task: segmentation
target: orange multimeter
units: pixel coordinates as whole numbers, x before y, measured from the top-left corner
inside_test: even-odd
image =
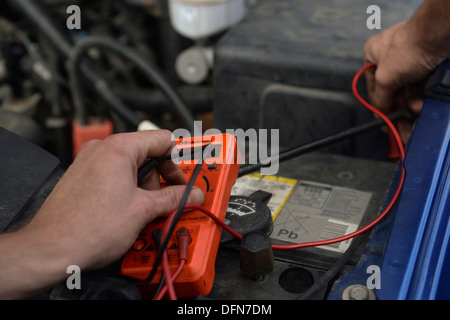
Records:
[[[202,155],[191,150],[202,150],[204,158],[203,163],[194,185],[202,189],[205,195],[203,206],[223,221],[225,217],[232,186],[236,180],[238,175],[240,156],[235,136],[228,134],[218,134],[177,140],[177,149],[182,155],[179,160],[179,165],[187,180],[191,177],[195,167]],[[179,297],[194,297],[200,294],[206,296],[211,290],[213,285],[215,273],[215,261],[221,236],[222,229],[206,215],[198,210],[193,210],[182,214],[168,243],[167,248],[170,270],[173,275],[179,264],[177,246],[176,231],[183,227],[190,231],[192,240],[188,247],[188,259],[183,269],[174,282],[175,291]],[[167,219],[158,219],[143,229],[139,236],[124,258],[121,268],[121,273],[126,276],[141,280],[145,280],[151,272],[158,252],[157,247],[152,235],[156,231],[163,230]],[[143,298],[152,297],[160,281],[162,272],[160,267],[150,283],[137,283]],[[161,184],[164,188],[167,184],[161,179]]]

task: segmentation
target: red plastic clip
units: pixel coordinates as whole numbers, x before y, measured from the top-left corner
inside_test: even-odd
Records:
[[[114,133],[114,129],[112,121],[106,119],[102,120],[95,118],[90,118],[88,125],[80,125],[78,121],[74,120],[72,128],[73,152],[73,157],[75,158],[83,144],[90,140],[96,139],[100,139],[102,140]]]

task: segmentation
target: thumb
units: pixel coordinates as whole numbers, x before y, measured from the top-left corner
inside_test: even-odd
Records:
[[[174,210],[178,208],[181,201],[186,191],[186,185],[175,185],[156,190],[145,190],[141,189],[145,195],[141,200],[146,212],[145,215],[146,223],[149,223],[158,217],[167,215]],[[202,205],[205,199],[203,191],[199,188],[194,186],[190,191],[186,204]]]

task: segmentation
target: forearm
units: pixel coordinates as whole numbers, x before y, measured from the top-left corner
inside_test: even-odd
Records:
[[[68,262],[63,261],[64,255],[60,254],[57,246],[51,246],[47,245],[46,237],[39,236],[34,232],[25,232],[19,231],[0,235],[0,252],[1,256],[0,263],[0,299],[18,299],[25,298],[42,291],[53,286],[60,281],[67,277],[66,271],[68,266]]]

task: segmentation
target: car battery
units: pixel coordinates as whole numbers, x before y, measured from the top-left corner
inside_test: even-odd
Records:
[[[390,187],[396,164],[387,162],[323,153],[311,153],[282,163],[279,172],[276,176],[247,175],[238,178],[232,190],[232,196],[250,196],[257,191],[267,192],[272,195],[267,205],[272,214],[273,227],[270,233],[271,244],[284,245],[331,239],[347,234],[365,226],[378,215],[386,197],[386,191]],[[273,269],[257,279],[245,274],[240,268],[240,244],[235,242],[223,242],[219,249],[216,262],[216,277],[213,289],[207,297],[211,299],[254,299],[259,300],[326,299],[328,287],[338,277],[358,264],[371,233],[367,232],[357,237],[330,245],[286,250],[273,249]],[[229,206],[226,219],[230,221],[230,226],[236,230],[241,225],[233,225],[232,216],[235,208]],[[244,214],[242,209],[240,213],[241,219]]]
[[[360,0],[320,0],[316,1],[296,0],[260,0],[239,24],[231,29],[217,44],[214,51],[215,117],[215,127],[221,130],[235,128],[250,129],[279,129],[280,148],[306,143],[333,134],[371,119],[372,115],[358,104],[351,92],[352,77],[363,66],[363,50],[366,40],[371,36],[411,16],[422,1],[401,0],[397,1],[379,0],[369,2],[379,8],[380,29],[370,29],[367,25],[372,16],[368,11],[369,3]],[[328,147],[328,152],[372,158],[381,153],[386,157],[388,142],[388,137],[377,130]],[[370,137],[380,146],[380,153],[373,153],[376,144],[366,143]],[[364,96],[365,87],[362,78],[360,90]]]

